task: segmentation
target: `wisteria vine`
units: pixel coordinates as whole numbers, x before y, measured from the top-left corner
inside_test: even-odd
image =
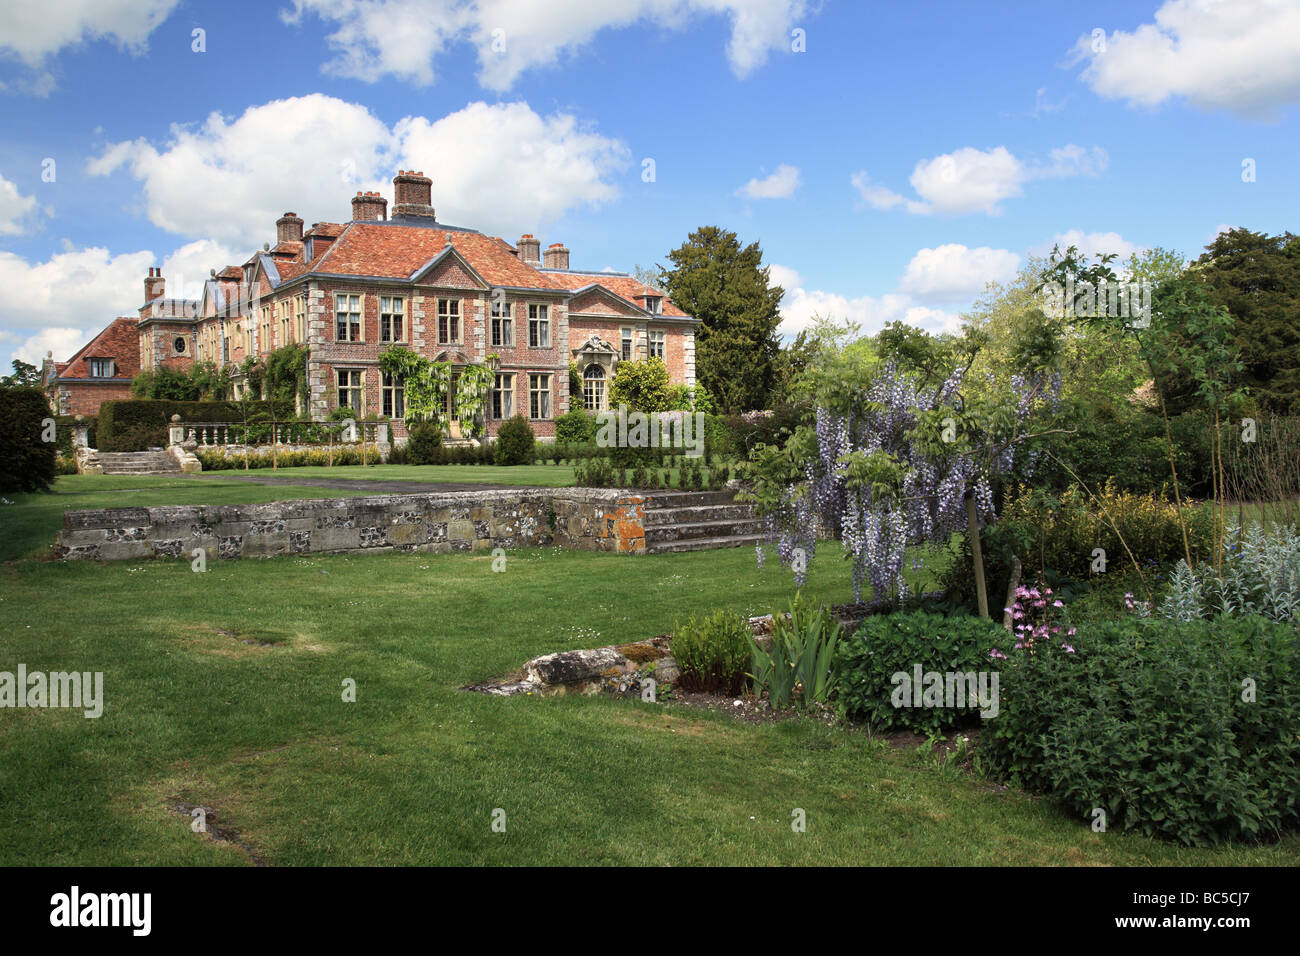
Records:
[[[900,603],[910,595],[903,572],[908,545],[944,540],[967,526],[966,499],[973,495],[980,527],[995,519],[992,480],[1012,469],[1030,417],[1058,404],[1060,375],[1011,376],[1011,403],[982,415],[972,414],[959,395],[967,369],[955,369],[941,385],[926,387],[889,364],[841,412],[818,406],[813,434],[796,434],[783,451],[792,467],[776,474],[758,469],[758,483],[769,485],[758,497],[766,522],[768,544],[774,545],[782,564],[793,568],[797,585],[803,587],[819,539],[839,540],[850,563],[853,600],[861,601],[865,582],[877,598]],[[941,444],[926,439],[926,428],[940,411],[952,413],[949,434]],[[957,441],[950,428],[959,419],[966,433]],[[868,481],[867,474],[882,474],[892,480]],[[764,547],[756,547],[761,568]],[[1025,465],[1032,465],[1032,452],[1025,456]]]

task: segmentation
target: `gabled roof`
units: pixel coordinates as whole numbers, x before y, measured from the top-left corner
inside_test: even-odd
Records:
[[[312,265],[311,272],[340,276],[361,276],[408,281],[427,267],[450,245],[483,281],[489,285],[531,289],[552,289],[557,288],[536,269],[519,260],[504,242],[474,231],[441,227],[436,224],[416,227],[393,222],[381,223],[360,222],[348,224],[326,252]]]
[[[647,297],[661,297],[661,312],[652,314],[678,318],[690,318],[687,314],[675,305],[662,290],[649,286],[632,276],[614,273],[564,271],[557,270],[543,270],[547,278],[558,287],[574,293],[587,290],[594,286],[599,286],[644,310]]]
[[[116,365],[116,379],[130,379],[140,372],[139,347],[139,337],[136,319],[122,317],[116,319],[74,354],[66,363],[56,364],[56,377],[61,381],[90,379],[88,360],[92,358],[112,358]]]

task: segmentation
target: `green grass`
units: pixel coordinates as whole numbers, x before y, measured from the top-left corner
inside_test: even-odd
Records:
[[[670,630],[674,617],[723,605],[753,614],[788,603],[791,575],[771,561],[760,571],[750,549],[635,557],[541,549],[510,553],[505,573],[492,573],[490,555],[369,554],[214,563],[198,575],[185,563],[16,562],[0,567],[0,669],[104,671],[106,712],[96,721],[69,711],[0,709],[0,864],[565,864],[1295,864],[1300,843],[1207,850],[1178,849],[1124,833],[1098,834],[1048,804],[851,731],[799,720],[756,726],[676,705],[594,698],[500,698],[461,691],[460,685],[506,673],[538,653],[640,639]],[[847,565],[826,559],[812,567],[807,591],[825,603],[846,598]],[[193,834],[181,804],[216,808],[218,824],[240,831],[233,843]],[[807,811],[807,833],[790,830],[795,807]],[[357,702],[341,701],[343,679],[356,680]],[[495,807],[506,811],[506,834],[490,829]]]
[[[274,470],[267,468],[245,470],[237,469],[204,472],[205,476],[221,477],[226,475],[253,476],[273,476],[286,479],[299,478],[368,481],[406,481],[476,483],[544,487],[566,487],[574,484],[574,472],[571,466],[535,464],[514,466],[474,465],[429,465],[313,466],[304,466]]]

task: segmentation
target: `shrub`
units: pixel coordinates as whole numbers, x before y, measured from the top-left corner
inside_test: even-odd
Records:
[[[813,703],[826,704],[837,692],[841,668],[839,663],[840,623],[826,608],[808,608],[797,594],[788,615],[773,613],[772,649],[765,649],[751,638],[752,680],[759,696],[766,690],[773,708],[781,708],[792,704],[802,709]]]
[[[46,429],[45,420],[52,419],[47,398],[38,388],[26,386],[0,386],[0,491],[35,491],[48,489],[56,476],[56,441],[44,441]]]
[[[980,531],[991,601],[1003,593],[1012,572],[1013,556],[1019,556],[1027,575],[1041,574],[1049,581],[1087,580],[1092,574],[1095,548],[1104,549],[1109,573],[1133,567],[1125,543],[1144,570],[1172,565],[1185,553],[1177,505],[1156,496],[1120,491],[1112,484],[1100,489],[1095,500],[1075,486],[1056,496],[1040,490],[1028,490],[1008,497],[998,521]],[[963,536],[955,547],[955,556],[942,578],[942,585],[953,603],[974,607],[973,564],[969,543]],[[1194,560],[1209,554],[1213,539],[1213,515],[1208,508],[1185,506],[1182,511]]]
[[[77,423],[75,414],[55,416],[57,431],[57,439],[56,446],[59,452],[66,455],[71,455],[73,450],[72,440],[74,427]],[[89,447],[98,449],[97,440],[97,416],[83,416],[83,423],[88,426],[87,442]]]
[[[923,611],[908,611],[868,617],[842,646],[840,655],[842,670],[841,701],[848,714],[884,731],[906,730],[927,736],[980,721],[978,706],[928,707],[894,706],[901,683],[894,680],[895,674],[906,674],[911,681],[919,664],[923,673],[977,673],[992,668],[990,653],[997,641],[1006,637],[1006,631],[993,621],[966,615],[947,616]]]
[[[556,436],[555,440],[557,444],[587,444],[594,441],[596,432],[595,418],[584,411],[575,409],[555,419]]]
[[[535,441],[534,431],[525,415],[519,414],[501,424],[498,429],[495,451],[495,464],[500,465],[532,464]]]
[[[290,410],[269,401],[229,402],[216,401],[212,402],[132,399],[105,401],[99,409],[96,447],[101,451],[114,452],[138,451],[167,444],[170,417],[178,413],[184,422],[243,422],[247,411],[249,421],[277,419],[277,409],[286,413]]]
[[[1293,529],[1274,525],[1267,531],[1256,523],[1243,532],[1235,526],[1227,530],[1221,574],[1206,560],[1193,572],[1183,559],[1178,562],[1160,610],[1167,619],[1184,622],[1219,615],[1257,614],[1274,621],[1300,627],[1300,535]]]
[[[680,684],[685,689],[710,692],[715,691],[733,695],[741,691],[746,683],[745,670],[751,659],[751,630],[745,618],[736,611],[719,610],[698,619],[693,615],[685,624],[675,621],[672,650],[681,673]]]
[[[405,456],[409,463],[419,465],[435,464],[437,458],[437,453],[441,446],[442,437],[440,429],[436,423],[428,422],[414,422],[409,426],[408,441],[405,447]]]
[[[1105,811],[1109,825],[1191,845],[1213,845],[1228,839],[1273,838],[1300,822],[1300,658],[1294,631],[1254,615],[1207,622],[1176,623],[1158,618],[1130,618],[1089,627],[1073,638],[1074,654],[1054,648],[1032,655],[1016,652],[1004,663],[999,715],[990,722],[982,743],[996,767],[1020,784],[1051,795],[1079,817],[1091,821],[1095,807]]]

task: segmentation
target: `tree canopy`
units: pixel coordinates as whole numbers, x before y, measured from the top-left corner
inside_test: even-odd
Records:
[[[674,267],[663,271],[663,285],[676,305],[702,322],[696,333],[696,375],[722,410],[735,411],[765,407],[777,375],[779,304],[785,290],[770,285],[769,269],[762,264],[762,250],[757,242],[742,247],[736,233],[714,226],[706,226],[692,232],[684,244],[667,255]]]

